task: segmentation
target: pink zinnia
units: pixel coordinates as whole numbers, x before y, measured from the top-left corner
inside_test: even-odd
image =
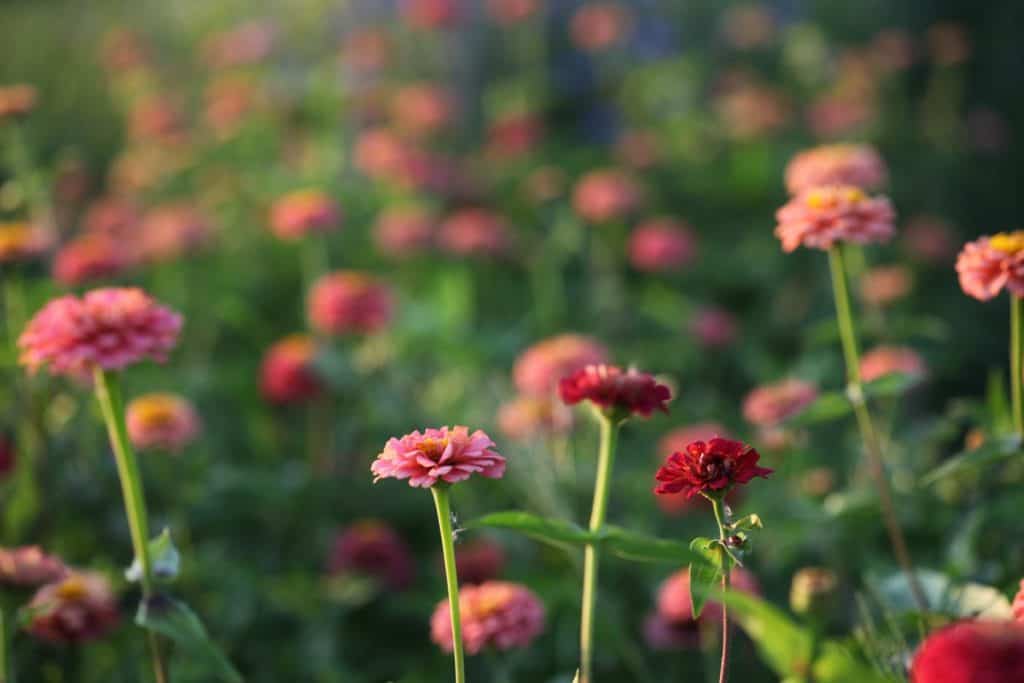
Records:
[[[83,228],[86,233],[98,233],[119,238],[128,238],[133,234],[141,219],[141,214],[138,207],[133,202],[121,197],[111,196],[95,200],[88,208],[83,219]]]
[[[437,133],[451,123],[454,116],[454,103],[450,94],[440,86],[430,83],[416,83],[401,87],[395,92],[391,105],[391,118],[397,129],[413,137],[423,137]]]
[[[489,13],[498,23],[505,24],[511,24],[520,22],[525,20],[537,12],[539,5],[539,0],[488,0],[487,5]]]
[[[427,250],[432,246],[436,224],[432,215],[426,210],[416,207],[399,207],[384,210],[378,217],[373,229],[373,237],[378,250],[382,255],[393,258],[402,258],[412,256]]]
[[[607,413],[620,417],[638,414],[648,418],[655,409],[668,413],[667,403],[672,398],[670,389],[656,380],[652,375],[631,369],[625,372],[617,366],[600,364],[587,366],[560,380],[559,393],[565,404],[572,405],[587,400]]]
[[[797,379],[791,378],[774,383],[757,387],[746,396],[743,403],[743,415],[748,422],[761,427],[773,427],[799,412],[817,398],[818,390],[813,384]]]
[[[699,619],[693,619],[689,568],[678,571],[663,582],[659,588],[657,596],[657,610],[648,616],[644,625],[645,639],[650,647],[657,650],[687,649],[700,647],[701,624],[716,624],[721,622],[722,612],[720,603],[712,600],[705,604]],[[734,567],[730,576],[731,588],[752,595],[760,595],[760,587],[755,575],[741,567]]]
[[[570,36],[575,46],[584,52],[597,52],[605,50],[625,40],[632,28],[632,18],[624,5],[614,2],[590,2],[580,7],[572,17],[570,27]]]
[[[505,564],[505,552],[502,546],[496,541],[483,537],[456,546],[456,571],[461,584],[479,584],[496,579],[501,573]]]
[[[471,655],[477,654],[487,647],[492,647],[498,650],[507,650],[527,647],[544,630],[545,616],[544,606],[535,594],[524,586],[509,582],[491,581],[475,586],[466,586],[460,592],[459,601],[463,641],[466,652]],[[431,639],[448,653],[454,648],[448,599],[439,602],[431,619]]]
[[[911,664],[910,683],[1024,683],[1024,625],[1015,622],[989,621],[960,621],[932,633],[918,649]]]
[[[328,570],[333,576],[354,573],[367,576],[381,582],[393,590],[402,590],[409,587],[413,580],[415,565],[411,550],[404,540],[385,522],[369,519],[355,522],[335,537],[328,564]]]
[[[868,145],[834,144],[820,146],[797,154],[788,164],[785,173],[785,180],[788,191],[795,195],[817,187],[835,185],[848,185],[866,190],[876,190],[885,183],[888,173],[885,163],[875,148]]]
[[[354,271],[337,271],[323,276],[313,284],[308,301],[308,316],[311,324],[319,332],[332,335],[368,334],[382,330],[389,324],[392,318],[394,303],[390,289],[370,275]]]
[[[329,232],[340,227],[342,215],[337,203],[324,192],[314,189],[296,191],[283,196],[276,200],[271,210],[270,227],[276,236],[285,240],[295,240],[312,234]]]
[[[201,249],[211,240],[213,229],[209,218],[197,208],[188,204],[178,203],[163,205],[150,210],[142,221],[138,247],[140,257],[154,261],[165,261],[175,259]]]
[[[791,252],[800,246],[826,250],[841,242],[864,244],[887,241],[893,235],[895,214],[888,199],[883,197],[871,198],[858,187],[835,185],[815,188],[805,191],[778,210],[775,234],[780,240],[784,251]]]
[[[405,142],[393,131],[387,128],[379,127],[368,129],[360,133],[356,140],[353,153],[355,166],[366,176],[377,180],[386,179],[393,179],[401,173],[409,155],[409,143]]]
[[[630,236],[628,247],[630,262],[637,270],[649,272],[667,272],[681,269],[693,260],[696,250],[696,238],[686,226],[672,218],[655,218],[635,227]]]
[[[69,295],[54,299],[32,318],[17,342],[22,352],[19,361],[33,371],[46,364],[53,374],[82,375],[98,367],[104,370],[118,370],[148,358],[162,363],[175,345],[182,326],[182,316],[162,306],[139,288],[106,288],[89,291],[81,298]]]
[[[141,450],[161,449],[172,452],[178,452],[191,443],[198,437],[201,430],[201,421],[192,404],[182,397],[174,394],[154,393],[141,396],[129,402],[126,411],[126,421],[129,438],[134,446]]]
[[[913,284],[913,277],[909,268],[899,265],[881,266],[872,268],[863,273],[860,284],[861,296],[865,302],[877,306],[885,306],[893,303],[907,296],[911,291]]]
[[[507,221],[501,216],[487,209],[477,208],[470,208],[457,211],[446,218],[441,225],[437,238],[437,244],[443,250],[451,254],[461,256],[500,256],[508,252],[512,244],[512,237]]]
[[[956,267],[961,287],[966,294],[982,301],[991,299],[998,295],[1004,287],[1016,296],[1024,296],[1024,230],[982,237],[965,245],[957,258]]]
[[[408,479],[411,487],[429,488],[441,482],[451,484],[465,480],[475,473],[490,478],[499,478],[504,475],[506,460],[493,449],[495,445],[488,435],[479,429],[471,433],[466,426],[445,427],[431,428],[423,432],[415,431],[398,439],[391,437],[370,468],[377,481],[384,478]]]
[[[33,587],[51,583],[59,580],[67,574],[68,568],[60,558],[46,553],[38,545],[9,548],[0,548],[0,584],[11,585],[21,587]]]
[[[75,643],[101,638],[117,624],[119,616],[117,599],[108,580],[98,573],[73,572],[55,582],[45,585],[37,592],[28,605],[27,612],[30,616],[27,632],[38,639],[54,643]]]
[[[1012,605],[1012,610],[1015,620],[1023,624],[1024,624],[1024,578],[1020,582],[1020,589],[1014,598]]]
[[[270,347],[263,358],[260,380],[261,393],[269,401],[280,404],[289,404],[307,401],[320,395],[323,390],[323,383],[313,367],[317,349],[314,341],[308,336],[297,334],[285,338]]]
[[[278,31],[277,26],[269,20],[253,19],[244,22],[230,29],[209,36],[203,43],[202,50],[205,62],[214,69],[256,64],[264,60],[270,53],[277,39]]]
[[[430,29],[444,28],[452,26],[458,22],[460,15],[458,0],[404,0],[401,5],[403,18],[412,26],[417,28]]]
[[[572,333],[554,336],[536,343],[521,353],[515,363],[513,370],[513,376],[516,387],[524,394],[539,396],[547,396],[551,394],[561,379],[586,366],[604,363],[610,358],[606,348],[593,338]]]
[[[87,282],[115,277],[136,263],[136,254],[131,245],[123,240],[100,233],[86,233],[63,245],[57,253],[52,268],[54,278],[63,285],[76,286]]]
[[[582,218],[593,223],[601,223],[623,219],[638,207],[642,199],[642,192],[640,187],[632,177],[616,168],[592,171],[578,181],[573,191],[573,208]]]
[[[702,346],[711,349],[726,347],[736,340],[738,326],[736,317],[728,311],[718,308],[705,308],[697,311],[690,320],[688,326],[690,332]]]
[[[942,218],[926,215],[918,215],[911,218],[902,232],[904,244],[910,255],[920,260],[936,264],[947,264],[952,261],[956,251],[956,245],[954,241],[954,231],[951,225]]]
[[[550,396],[522,395],[502,404],[499,409],[497,420],[501,432],[508,438],[515,441],[527,442],[541,437],[568,431],[572,424],[572,412],[562,404],[557,402]]]
[[[892,373],[900,373],[920,378],[927,374],[925,362],[918,352],[907,347],[883,345],[874,348],[863,355],[860,366],[861,377],[863,381],[869,382]]]
[[[542,138],[544,130],[542,120],[532,113],[513,113],[504,116],[495,121],[490,127],[487,133],[488,142],[487,147],[488,154],[498,158],[512,158],[519,157],[528,153],[535,147]]]

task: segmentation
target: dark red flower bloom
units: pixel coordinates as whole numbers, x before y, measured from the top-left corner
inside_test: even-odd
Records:
[[[634,370],[624,371],[617,366],[600,364],[587,366],[562,379],[559,385],[559,393],[564,403],[572,405],[587,399],[602,409],[626,416],[633,413],[648,416],[656,409],[668,413],[666,402],[670,400],[671,393],[668,387],[659,383],[652,375]]]
[[[981,621],[961,621],[933,633],[926,639],[917,652],[912,663],[910,676],[912,683],[1024,683],[1024,625],[1011,622]]]
[[[354,523],[335,538],[328,564],[329,574],[336,575],[354,573],[368,576],[378,580],[393,590],[403,590],[411,585],[415,571],[415,563],[411,551],[405,541],[390,526],[377,520],[365,519]]]
[[[758,467],[759,453],[752,447],[742,442],[719,438],[713,438],[708,441],[695,441],[669,456],[655,476],[659,483],[655,489],[656,494],[672,494],[684,492],[689,498],[697,494],[729,490],[734,484],[745,484],[755,477],[767,477],[773,470]]]

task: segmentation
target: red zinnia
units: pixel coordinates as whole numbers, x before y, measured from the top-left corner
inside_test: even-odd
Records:
[[[587,399],[606,411],[627,415],[633,413],[649,416],[655,409],[668,413],[667,403],[671,398],[671,393],[668,387],[659,383],[652,375],[634,370],[624,371],[616,366],[600,364],[587,366],[562,379],[559,385],[559,393],[564,403],[572,405]]]
[[[1024,683],[1024,625],[1008,622],[962,621],[935,632],[926,639],[917,652],[912,663],[910,678],[912,683]]]
[[[767,477],[773,470],[758,467],[759,454],[753,447],[738,441],[720,438],[714,438],[708,441],[696,441],[669,456],[655,476],[659,483],[655,489],[656,494],[673,494],[683,492],[689,497],[696,495],[728,490],[735,484],[745,484],[755,477]]]

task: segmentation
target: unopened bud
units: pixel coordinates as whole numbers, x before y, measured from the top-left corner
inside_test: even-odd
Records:
[[[806,567],[801,569],[793,576],[790,595],[790,606],[794,613],[825,619],[835,612],[837,606],[839,581],[837,576],[832,570],[821,567]]]

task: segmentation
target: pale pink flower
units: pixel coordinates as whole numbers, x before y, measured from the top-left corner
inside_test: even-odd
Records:
[[[965,293],[979,300],[985,301],[993,298],[1001,292],[1004,287],[1016,296],[1024,296],[1024,230],[990,236],[984,236],[965,245],[957,258],[956,267],[961,287]]]
[[[748,393],[743,402],[743,415],[749,423],[762,427],[774,427],[802,410],[817,398],[818,390],[813,384],[799,379],[789,378],[775,383],[760,386]]]
[[[449,215],[442,223],[437,236],[437,246],[450,254],[461,256],[485,256],[494,257],[506,254],[512,246],[512,234],[505,218],[491,210],[480,208],[468,208],[459,210]]]
[[[475,586],[466,586],[460,591],[459,602],[463,643],[467,653],[474,656],[489,646],[499,650],[506,650],[528,647],[544,629],[545,617],[544,606],[535,594],[524,586],[509,582],[491,581]],[[448,599],[439,602],[431,619],[431,639],[448,653],[454,648]]]
[[[561,403],[556,401],[550,396],[522,395],[502,404],[499,409],[497,420],[501,432],[508,438],[515,441],[528,441],[544,436],[566,432],[572,426],[572,412]]]
[[[138,253],[141,258],[156,262],[172,260],[200,250],[210,242],[213,234],[213,227],[209,218],[197,207],[184,203],[174,203],[162,205],[150,210],[143,219],[138,237]]]
[[[273,233],[278,237],[285,240],[295,240],[313,234],[330,232],[340,227],[342,215],[338,204],[325,193],[316,189],[307,189],[289,193],[277,199],[271,209],[270,226]]]
[[[163,393],[153,393],[137,397],[128,404],[126,411],[126,421],[129,438],[133,445],[140,450],[160,449],[172,452],[178,452],[191,443],[198,437],[201,430],[201,421],[197,412],[190,402],[178,395]]]
[[[55,582],[43,586],[34,596],[26,608],[31,618],[26,628],[27,632],[38,639],[54,643],[76,643],[100,638],[113,628],[119,620],[117,599],[108,580],[101,574],[89,572],[72,572]]]
[[[373,229],[374,242],[378,250],[382,255],[395,258],[405,258],[428,250],[433,244],[436,222],[430,211],[417,207],[397,207],[383,210],[378,217]]]
[[[60,558],[46,553],[37,545],[8,548],[0,548],[0,584],[4,584],[22,587],[30,587],[42,585],[57,581],[67,574],[68,568]]]
[[[587,52],[598,52],[606,50],[624,41],[632,31],[632,16],[623,4],[615,2],[588,2],[580,7],[572,17],[570,25],[570,36],[574,45],[581,50]]]
[[[393,316],[394,298],[389,288],[373,276],[355,271],[337,271],[322,276],[313,285],[308,298],[308,317],[312,326],[319,332],[332,335],[369,334],[382,330],[389,324]]]
[[[883,197],[872,198],[855,186],[823,186],[805,191],[778,210],[775,234],[780,240],[784,251],[791,252],[800,246],[825,250],[841,242],[867,244],[886,241],[893,236],[895,214],[888,199]]]
[[[452,122],[455,110],[453,98],[443,87],[430,83],[414,83],[399,88],[394,94],[390,109],[392,121],[397,129],[413,137],[424,137],[436,134]]]
[[[691,230],[682,223],[672,218],[663,217],[648,220],[634,228],[629,239],[628,248],[630,263],[638,270],[649,272],[667,272],[681,269],[692,261],[696,253],[696,238]]]
[[[465,480],[475,473],[490,478],[501,478],[505,470],[505,459],[494,450],[495,445],[488,435],[479,429],[471,433],[466,426],[445,427],[425,429],[423,433],[415,431],[398,439],[392,437],[372,465],[371,470],[375,476],[375,481],[385,478],[408,479],[411,487],[429,488],[441,482],[451,484]]]
[[[889,266],[878,266],[870,269],[863,273],[860,283],[861,297],[866,303],[876,306],[885,306],[893,303],[907,296],[911,291],[913,284],[913,275],[908,267],[900,265],[893,265]]]
[[[415,571],[414,557],[408,545],[394,529],[384,522],[366,518],[352,524],[335,537],[328,564],[328,570],[331,575],[358,574],[368,576],[381,582],[393,590],[405,590],[412,582]]]
[[[77,286],[87,282],[112,278],[123,273],[138,262],[134,244],[100,233],[85,233],[64,244],[57,252],[52,267],[53,277],[60,283],[66,286]]]
[[[909,375],[920,378],[927,374],[927,368],[923,359],[917,351],[907,347],[883,345],[874,348],[863,355],[860,365],[860,372],[863,381],[869,382],[892,373],[897,373]]]
[[[689,568],[677,572],[664,581],[658,590],[656,611],[647,617],[644,627],[645,640],[652,649],[663,650],[697,648],[700,644],[702,624],[716,624],[722,621],[721,603],[711,600],[706,603],[698,619],[693,619]],[[754,575],[742,567],[735,567],[730,574],[731,589],[756,596],[760,594],[759,583]]]
[[[833,185],[849,185],[866,190],[876,190],[885,184],[888,174],[886,164],[875,148],[869,145],[845,144],[832,144],[817,147],[804,151],[794,156],[786,167],[785,178],[787,190],[795,195],[817,187]]]
[[[132,237],[141,219],[141,213],[137,205],[128,199],[116,196],[108,196],[92,202],[87,210],[83,219],[83,230],[87,233],[97,233],[121,239]]]
[[[578,215],[591,222],[598,223],[622,219],[639,207],[642,199],[642,192],[640,187],[632,177],[615,168],[593,171],[582,177],[577,183],[573,192],[573,206]]]
[[[609,354],[606,348],[593,338],[577,334],[562,334],[538,342],[521,353],[515,363],[513,370],[513,376],[516,387],[524,394],[538,396],[551,396],[561,379],[586,366],[600,364],[609,360]]]
[[[148,358],[162,363],[175,345],[182,326],[182,316],[159,304],[142,290],[135,288],[106,288],[89,291],[80,298],[69,294],[52,300],[30,320],[18,341],[21,352],[20,362],[33,371],[46,364],[53,374],[81,375],[97,367],[107,370],[118,370]]]
[[[725,309],[712,307],[698,310],[690,319],[688,326],[690,332],[702,346],[711,349],[722,348],[730,345],[735,341],[738,331],[738,325],[736,317]]]

